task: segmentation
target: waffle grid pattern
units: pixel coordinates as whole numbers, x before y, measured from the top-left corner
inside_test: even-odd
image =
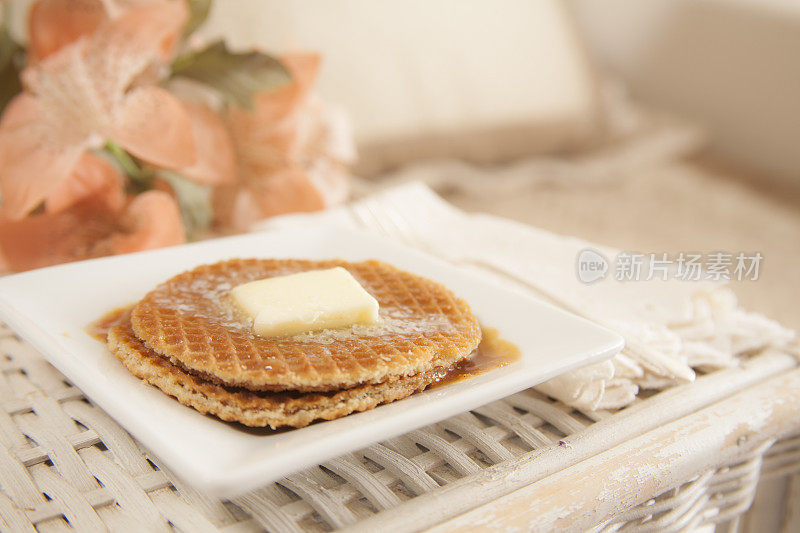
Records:
[[[442,375],[444,371],[424,373],[397,379],[390,383],[366,385],[340,391],[295,393],[291,391],[283,392],[254,392],[243,389],[230,389],[187,373],[164,358],[153,353],[134,334],[128,322],[112,327],[108,334],[109,348],[128,370],[135,376],[154,386],[184,404],[204,413],[212,414],[223,420],[232,421],[256,427],[270,426],[274,428],[285,426],[302,427],[317,419],[330,420],[355,412],[372,408],[381,403],[395,401],[421,390]]]
[[[133,310],[132,319],[135,332],[152,349],[177,363],[210,379],[255,390],[283,389],[310,390],[332,390],[367,382],[380,382],[392,377],[408,375],[448,366],[473,350],[479,339],[479,326],[466,304],[441,285],[376,261],[352,263],[342,261],[262,260],[228,260],[200,267],[172,278],[147,295]],[[346,267],[378,301],[382,308],[401,310],[405,316],[402,320],[405,325],[424,324],[428,317],[444,317],[448,329],[440,330],[434,328],[406,333],[390,331],[385,335],[350,339],[333,339],[323,344],[310,339],[267,339],[254,336],[247,328],[239,330],[221,326],[225,313],[218,295],[205,293],[204,286],[231,286],[265,277],[336,266]],[[182,307],[194,312],[191,323],[174,309]]]
[[[623,425],[627,411],[652,407],[657,413],[660,394],[641,400],[622,411],[579,412],[530,390],[292,475],[232,501],[216,500],[185,486],[101,410],[93,405],[28,345],[3,326],[0,335],[0,531],[176,530],[181,531],[327,531],[355,525],[366,519],[378,519],[387,511],[438,491],[443,486],[467,484],[489,469],[511,468],[519,460],[539,461],[550,458],[574,439],[601,426]],[[673,489],[621,513],[596,529],[607,531],[675,531],[712,523],[730,523],[750,506],[759,477],[789,476],[795,483],[800,477],[800,433],[776,443],[767,440],[755,451],[724,465],[700,472]],[[385,523],[394,530],[402,524]]]

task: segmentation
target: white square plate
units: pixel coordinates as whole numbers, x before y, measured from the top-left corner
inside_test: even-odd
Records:
[[[223,496],[230,496],[265,484],[301,468],[312,465],[499,399],[581,366],[607,359],[623,348],[622,337],[574,315],[459,270],[453,266],[403,245],[361,232],[322,229],[262,232],[183,246],[63,265],[0,278],[0,317],[43,354],[45,358],[154,453],[177,474],[196,487]],[[521,348],[522,359],[506,367],[469,379],[427,391],[373,410],[295,430],[270,433],[247,431],[198,413],[132,376],[103,345],[84,331],[87,324],[114,308],[133,303],[162,281],[193,266],[235,257],[343,258],[349,260],[379,259],[443,283],[469,303],[482,324],[500,329],[501,335]]]

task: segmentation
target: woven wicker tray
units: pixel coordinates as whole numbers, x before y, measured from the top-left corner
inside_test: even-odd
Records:
[[[481,513],[481,505],[496,501],[502,506],[505,498],[583,464],[588,459],[631,442],[655,429],[681,423],[728,398],[800,375],[795,357],[775,350],[756,356],[741,366],[700,377],[696,383],[670,389],[617,412],[579,412],[534,391],[526,391],[436,424],[292,475],[231,502],[212,499],[179,482],[120,427],[11,331],[3,327],[0,331],[0,511],[0,529],[13,531],[77,529],[147,530],[224,531],[326,531],[339,528],[410,530],[442,523],[467,511]],[[798,405],[770,426],[774,430],[736,448],[742,451],[725,458],[725,464],[706,464],[671,486],[636,490],[638,501],[620,502],[572,525],[592,523],[595,527],[647,529],[728,522],[749,507],[759,475],[790,475],[800,470],[800,398],[788,398]]]

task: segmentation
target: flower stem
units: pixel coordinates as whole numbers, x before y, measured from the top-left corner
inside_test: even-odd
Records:
[[[108,141],[105,146],[106,150],[111,154],[131,180],[149,188],[152,180],[152,173],[141,167],[137,163],[130,155],[127,151],[113,141]]]

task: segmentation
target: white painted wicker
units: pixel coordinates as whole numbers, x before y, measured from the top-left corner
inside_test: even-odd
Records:
[[[800,374],[795,356],[769,349],[737,367],[702,375],[695,383],[675,387],[636,402],[623,410],[578,412],[531,389],[436,424],[294,474],[232,501],[218,501],[183,485],[103,412],[91,403],[32,348],[4,327],[0,333],[0,528],[5,531],[119,530],[246,531],[325,531],[341,528],[372,530],[411,530],[438,524],[447,529],[453,517],[540,483],[673,424],[679,426],[696,414],[775,381]],[[707,523],[732,525],[749,506],[760,476],[791,476],[790,497],[797,498],[800,456],[800,397],[788,398],[776,430],[742,433],[733,447],[741,452],[720,458],[720,464],[690,460],[686,475],[670,486],[644,483],[628,497],[610,503],[601,515],[587,517],[596,530],[664,531],[690,529]],[[680,453],[701,458],[708,456],[692,441]],[[786,532],[798,524],[797,510],[787,506]],[[643,478],[666,475],[656,469],[626,483],[642,483]],[[572,528],[586,529],[586,516]],[[561,516],[548,521],[553,528]],[[718,424],[722,432],[730,425]]]

